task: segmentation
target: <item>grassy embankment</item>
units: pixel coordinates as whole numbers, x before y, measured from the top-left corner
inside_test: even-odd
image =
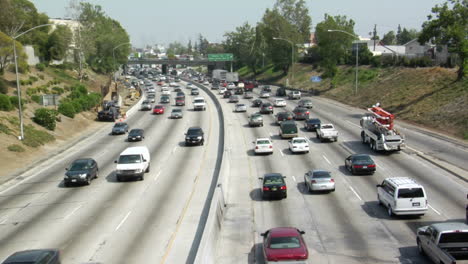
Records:
[[[318,70],[307,64],[296,64],[294,68],[294,80],[293,87],[306,90],[313,90],[318,95],[333,99],[346,104],[362,108],[366,108],[378,102],[387,110],[395,114],[398,119],[404,120],[424,127],[460,138],[468,140],[468,80],[456,82],[456,70],[437,67],[423,68],[376,68],[365,66],[359,67],[359,75],[358,94],[354,94],[355,86],[355,67],[341,66],[334,80],[326,79],[319,83],[311,83],[310,76],[320,76],[321,74]],[[271,65],[261,70],[255,77],[250,70],[244,67],[238,71],[242,78],[259,80],[268,83],[283,85],[288,76],[279,71],[275,71]]]

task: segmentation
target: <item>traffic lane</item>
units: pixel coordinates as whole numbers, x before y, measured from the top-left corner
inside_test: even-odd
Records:
[[[120,224],[120,231],[116,232],[106,240],[106,245],[100,248],[94,255],[93,260],[114,263],[128,263],[134,260],[145,259],[159,260],[162,256],[162,252],[168,244],[167,234],[173,230],[172,223],[176,223],[179,217],[177,208],[181,206],[185,200],[187,193],[180,193],[184,186],[189,186],[194,182],[185,177],[190,177],[191,171],[186,171],[193,169],[192,163],[188,157],[201,157],[196,153],[206,148],[204,147],[185,147],[183,134],[189,126],[206,123],[208,112],[190,112],[184,117],[191,121],[186,126],[183,131],[171,131],[171,136],[163,140],[174,141],[170,145],[177,146],[173,154],[168,154],[171,151],[158,150],[166,153],[168,157],[167,159],[159,159],[163,168],[155,172],[156,174],[155,182],[144,193],[141,200],[156,201],[148,204],[135,202],[131,207],[127,209],[127,213],[122,215]],[[207,142],[213,140],[210,136],[206,138]],[[158,242],[152,241],[153,236],[158,239]],[[174,120],[175,123],[183,120]]]
[[[414,148],[427,154],[448,162],[468,171],[468,164],[465,162],[468,158],[468,146],[459,140],[453,139],[449,137],[414,126],[404,122],[396,121],[396,127],[400,129],[405,136],[406,142],[408,146]],[[368,112],[358,108],[345,105],[327,98],[309,96],[303,98],[308,98],[313,100],[314,106],[313,110],[320,114],[332,114],[336,119],[343,120],[350,123],[359,125],[360,118],[366,113]],[[357,132],[360,133],[360,127]]]
[[[308,208],[311,212],[311,218],[315,218],[317,226],[324,245],[324,255],[335,261],[343,261],[361,263],[365,258],[367,261],[382,262],[392,262],[398,254],[398,245],[393,237],[389,234],[384,226],[368,217],[366,213],[361,210],[360,202],[350,188],[346,188],[346,179],[335,166],[331,166],[321,155],[312,155],[319,152],[323,145],[318,147],[311,142],[311,154],[296,155],[289,152],[288,147],[287,140],[278,140],[275,147],[282,149],[285,154],[284,159],[288,160],[290,167],[294,167],[296,172],[300,171],[302,175],[296,176],[298,183],[297,188],[303,194],[306,204],[303,208]],[[344,190],[329,194],[321,193],[309,194],[306,190],[303,180],[303,175],[306,171],[317,168],[331,169],[335,178],[338,190]],[[317,212],[321,213],[318,215],[313,215]]]
[[[241,128],[244,124],[241,121],[241,114],[231,112],[231,108],[225,107],[224,109],[226,129],[225,136],[226,151],[224,155],[223,166],[224,166],[221,181],[226,204],[221,231],[219,237],[218,249],[215,262],[224,264],[231,263],[253,263],[253,256],[251,253],[252,245],[254,245],[254,218],[253,203],[250,197],[251,190],[256,186],[256,173],[255,164],[251,156],[245,154],[252,146],[251,139],[246,137]]]
[[[43,220],[61,220],[74,213],[76,209],[72,207],[67,207],[67,211],[63,210],[63,204],[67,205],[67,200],[74,202],[80,201],[84,204],[93,198],[94,199],[98,199],[95,194],[107,193],[105,191],[92,193],[92,191],[101,184],[96,184],[91,188],[70,188],[60,192],[51,193],[49,198],[45,198],[40,201],[48,206],[42,206],[43,210],[38,210],[37,207],[29,209],[31,211],[23,210],[22,214],[16,217],[24,216],[23,222],[31,218],[31,221],[22,223],[19,226],[17,222],[11,223],[16,227],[11,229],[8,235],[0,237],[9,241],[14,240],[7,237],[13,238],[16,240],[21,240],[21,236],[27,236],[31,233],[34,238],[33,241],[37,241],[42,245],[42,241],[37,240],[38,229],[43,229]],[[101,167],[101,173],[104,172],[98,181],[105,181],[112,180],[113,175],[109,171],[113,171],[115,166],[112,162],[108,162],[110,168],[107,168],[107,166]],[[49,234],[46,236],[40,238],[49,239],[53,239],[54,237]],[[107,184],[102,184],[102,186],[107,188],[111,188],[111,185]],[[104,199],[102,203],[104,206],[109,199]],[[86,200],[80,200],[79,197],[86,197]],[[117,189],[116,194],[123,195]],[[62,234],[56,237],[68,237]],[[112,159],[115,158],[118,154],[114,156],[108,156]],[[82,207],[80,209],[84,209],[87,207]],[[70,231],[65,233],[70,234]]]

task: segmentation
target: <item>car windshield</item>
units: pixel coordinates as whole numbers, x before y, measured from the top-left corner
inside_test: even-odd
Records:
[[[330,172],[324,171],[315,171],[317,172],[313,172],[313,178],[329,178],[331,177],[329,173]]]
[[[188,130],[187,134],[190,135],[202,135],[202,131],[199,129],[190,129],[192,130]]]
[[[77,162],[73,163],[69,169],[71,171],[77,171],[89,169],[89,166],[87,161],[79,161],[81,162]]]
[[[268,140],[257,140],[257,144],[270,144],[270,141]]]
[[[270,241],[270,245],[269,248],[274,249],[296,248],[302,247],[301,246],[300,241],[298,237],[289,236],[287,237],[271,237]]]
[[[131,130],[129,134],[129,136],[136,136],[141,134],[141,130]]]
[[[173,109],[172,111],[173,113],[182,112],[182,110],[180,109]]]
[[[195,98],[194,103],[204,103],[204,100],[202,99],[196,99]]]
[[[139,155],[120,155],[118,163],[121,164],[126,164],[141,163],[141,156]]]
[[[324,125],[323,124],[322,129],[332,129],[335,128],[331,125]]]
[[[398,198],[420,198],[424,197],[424,193],[422,189],[423,188],[402,188],[398,190]]]
[[[320,122],[320,120],[316,119],[310,119],[306,121],[307,123],[314,124],[319,124]]]
[[[464,243],[464,244],[468,243],[468,232],[454,232],[450,233],[443,233],[440,238],[439,243]]]
[[[279,175],[277,176],[270,176],[265,178],[264,183],[265,185],[278,184],[283,184],[284,182],[283,177]]]
[[[306,143],[308,142],[304,139],[297,139],[293,140],[293,143],[296,144],[301,144]]]
[[[127,125],[124,123],[116,123],[114,127],[123,127]]]
[[[155,106],[154,109],[162,109],[164,107],[160,106]]]

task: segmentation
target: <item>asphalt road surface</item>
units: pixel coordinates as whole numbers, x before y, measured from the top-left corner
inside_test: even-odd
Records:
[[[300,129],[299,134],[310,139],[310,154],[292,154],[288,149],[287,140],[280,139],[273,115],[264,115],[264,126],[256,128],[248,127],[248,114],[259,111],[251,106],[251,100],[240,100],[250,106],[247,113],[233,113],[234,105],[221,98],[225,114],[227,156],[225,161],[229,162],[229,175],[224,180],[227,209],[217,256],[217,263],[263,263],[261,233],[272,227],[293,226],[305,231],[305,238],[308,245],[310,263],[428,263],[427,259],[419,255],[416,247],[415,234],[417,228],[434,222],[453,221],[464,221],[467,190],[467,182],[426,161],[409,151],[390,154],[373,153],[368,146],[361,143],[359,121],[363,111],[321,98],[313,97],[314,107],[311,111],[311,117],[318,117],[325,123],[334,123],[340,133],[338,142],[322,143],[316,139],[315,133]],[[430,208],[427,214],[421,217],[389,217],[386,208],[378,204],[376,197],[376,187],[385,177],[407,176],[415,179],[425,187]],[[408,137],[408,145],[417,150],[423,144],[421,151],[426,152],[432,149],[448,149],[443,157],[455,163],[468,160],[468,153],[462,145],[454,147],[452,142],[434,138],[409,128],[403,130]],[[261,197],[261,182],[257,178],[269,172],[279,172],[287,176],[288,198],[282,200],[264,201]],[[304,173],[311,169],[325,169],[331,171],[336,183],[336,191],[331,193],[308,193],[303,178]],[[344,159],[352,153],[367,153],[377,162],[377,172],[373,175],[352,176],[344,167]],[[254,156],[252,140],[261,137],[273,138],[274,154],[267,156]],[[275,112],[292,110],[297,105],[297,101],[287,100],[287,108],[275,108]],[[297,121],[298,127],[303,128],[303,121]],[[420,134],[424,139],[414,141]],[[273,97],[265,100],[273,101]]]
[[[0,196],[0,259],[4,259],[15,251],[32,248],[58,248],[62,251],[63,263],[184,263],[189,253],[212,176],[217,153],[219,123],[213,103],[201,90],[201,95],[207,99],[207,111],[193,112],[190,90],[185,89],[187,105],[183,107],[184,118],[177,120],[168,119],[174,103],[174,93],[164,115],[152,115],[151,111],[137,111],[126,119],[131,128],[144,128],[146,137],[143,141],[134,143],[126,142],[127,135],[110,135],[112,124],[59,155],[20,176],[20,180],[1,187]],[[151,171],[145,174],[144,181],[117,182],[114,174],[115,166],[114,161],[126,147],[146,145],[151,152]],[[83,157],[91,157],[98,161],[99,169],[99,178],[92,181],[91,186],[84,186],[64,188],[63,179],[65,169],[72,160]],[[205,132],[205,146],[185,147],[184,134],[189,126],[201,126]],[[157,102],[161,93],[157,87]]]

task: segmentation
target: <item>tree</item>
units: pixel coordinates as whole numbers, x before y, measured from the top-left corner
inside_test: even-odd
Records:
[[[458,55],[458,59],[457,63],[459,67],[458,74],[458,81],[465,77],[466,77],[468,69],[468,22],[468,0],[450,0],[440,6],[436,5],[432,10],[433,15],[428,15],[428,21],[423,23],[421,35],[419,36],[418,41],[422,44],[432,40],[436,45],[447,45],[450,52],[452,52]],[[450,9],[448,3],[452,4]]]
[[[336,72],[336,65],[345,63],[346,59],[350,52],[352,45],[352,41],[356,39],[347,34],[340,32],[330,32],[327,30],[340,30],[345,31],[355,36],[354,29],[354,21],[350,19],[349,21],[346,16],[331,16],[326,13],[323,21],[316,25],[316,38],[320,57],[322,58],[321,65],[325,70],[325,76],[330,77],[334,76]]]
[[[13,39],[2,32],[0,30],[0,74],[4,72],[5,68],[11,63],[13,63],[13,58],[14,60],[13,53]],[[24,53],[23,46],[17,40],[16,42],[16,46],[18,57],[18,64],[24,64],[26,60],[26,54]]]
[[[388,33],[384,34],[384,35],[381,41],[384,45],[392,45],[396,44],[396,36],[394,31],[389,31]]]
[[[47,60],[61,60],[65,58],[68,50],[69,50],[70,44],[72,40],[72,33],[69,28],[65,26],[59,25],[50,35],[48,40],[47,51],[48,51],[47,56]]]
[[[232,53],[235,59],[234,65],[237,69],[244,66],[248,66],[252,69],[255,68],[253,59],[256,59],[252,55],[252,51],[255,40],[255,30],[250,24],[246,22],[241,26],[236,28],[236,31],[226,33],[225,35],[224,48],[227,52]]]
[[[300,35],[300,43],[304,43],[309,42],[310,34],[311,29],[310,28],[312,22],[310,17],[309,12],[304,0],[278,0],[275,4],[274,9],[289,23],[293,26]]]
[[[188,54],[192,54],[193,50],[192,43],[190,39],[187,46],[187,52]]]

